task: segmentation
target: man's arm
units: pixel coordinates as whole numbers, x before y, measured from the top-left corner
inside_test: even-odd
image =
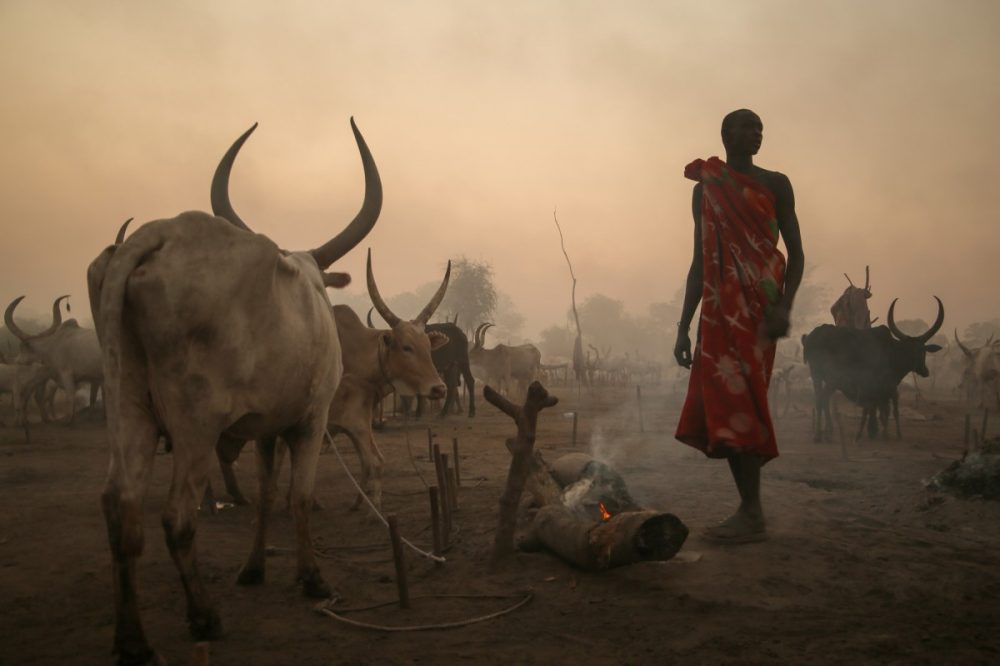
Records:
[[[689,328],[702,294],[703,284],[703,269],[701,219],[702,186],[699,182],[693,189],[692,204],[692,214],[694,221],[694,245],[692,261],[687,278],[681,318],[678,324],[678,333],[673,354],[679,365],[690,369],[692,361]]]
[[[776,173],[773,182],[776,204],[776,214],[779,231],[788,252],[782,297],[778,304],[773,308],[767,322],[767,329],[769,337],[776,339],[787,335],[790,315],[795,296],[802,280],[804,268],[804,256],[798,219],[795,210],[794,192],[790,181],[784,174]]]

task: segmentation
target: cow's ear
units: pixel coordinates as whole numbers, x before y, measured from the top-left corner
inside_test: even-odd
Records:
[[[322,275],[323,277],[323,283],[325,287],[340,288],[346,287],[351,282],[351,278],[349,274],[336,272],[328,273],[324,272]]]
[[[383,332],[381,336],[383,344],[388,348],[392,348],[394,340],[391,332]]]
[[[432,350],[436,350],[450,342],[448,336],[438,331],[432,331],[427,334],[430,341],[431,347]]]
[[[929,353],[933,353],[941,350],[943,348],[939,345],[935,344],[925,345],[925,351]]]

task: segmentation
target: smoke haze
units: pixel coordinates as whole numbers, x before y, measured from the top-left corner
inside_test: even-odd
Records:
[[[0,263],[1,304],[26,293],[25,313],[46,313],[56,295],[72,293],[75,316],[86,317],[86,267],[128,216],[142,222],[208,206],[209,182],[218,160],[235,137],[257,120],[261,125],[239,158],[232,179],[233,204],[250,226],[291,250],[316,246],[341,229],[361,205],[363,177],[347,119],[354,115],[379,165],[386,196],[382,216],[371,236],[336,267],[354,275],[353,294],[364,289],[364,247],[377,251],[380,289],[388,296],[440,278],[446,260],[462,255],[491,262],[497,284],[527,319],[526,335],[565,321],[571,286],[551,214],[557,208],[578,280],[578,301],[600,291],[643,313],[651,302],[670,300],[684,280],[691,254],[690,189],[682,168],[692,159],[722,153],[718,126],[725,112],[747,106],[762,115],[766,132],[757,164],[788,174],[795,188],[807,263],[836,294],[872,264],[872,314],[882,316],[898,295],[897,317],[933,319],[935,293],[947,306],[946,330],[996,316],[997,234],[1000,77],[1000,4],[988,1],[684,2],[262,2],[230,1],[172,3],[11,1],[0,4],[0,109],[4,138],[0,159],[0,209],[4,226]]]

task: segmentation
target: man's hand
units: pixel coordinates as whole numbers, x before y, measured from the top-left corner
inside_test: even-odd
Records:
[[[765,317],[765,330],[768,337],[773,340],[787,336],[790,325],[790,312],[788,307],[781,304],[775,304],[770,308]]]
[[[683,328],[679,328],[677,338],[674,349],[674,356],[678,364],[683,367],[690,369],[692,364],[691,345],[688,330]]]

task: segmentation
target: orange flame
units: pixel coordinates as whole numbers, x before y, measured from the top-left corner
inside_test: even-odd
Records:
[[[607,509],[603,502],[599,502],[598,507],[601,514],[602,520],[606,521],[611,519],[612,515]]]

